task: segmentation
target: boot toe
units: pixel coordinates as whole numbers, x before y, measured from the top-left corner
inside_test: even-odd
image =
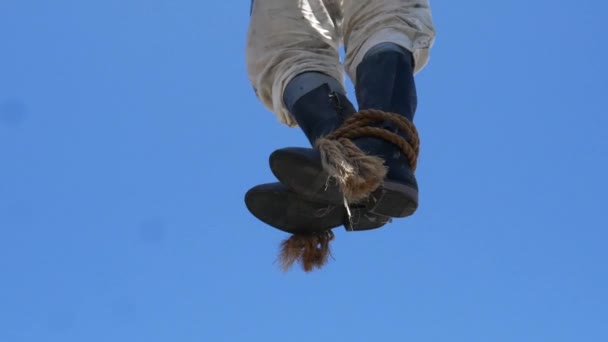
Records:
[[[344,207],[313,202],[303,198],[296,193],[290,191],[280,183],[269,183],[256,186],[249,190],[245,196],[245,202],[248,209],[254,216],[263,222],[273,227],[286,232],[294,234],[303,234],[328,230],[343,225],[346,214]]]
[[[308,148],[290,147],[274,151],[270,156],[269,161],[272,172],[279,181],[295,192],[315,202],[339,205],[343,203],[343,197],[335,179],[331,178],[324,170],[321,161],[320,152],[316,149]]]

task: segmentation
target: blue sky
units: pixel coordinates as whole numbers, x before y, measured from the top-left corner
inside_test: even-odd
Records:
[[[349,233],[338,229],[333,249],[334,260],[323,270],[307,275],[297,269],[282,274],[274,262],[283,233],[264,225],[248,213],[242,200],[245,191],[258,183],[274,181],[267,165],[268,154],[279,147],[307,145],[301,131],[284,127],[256,99],[247,80],[243,55],[249,12],[249,1],[66,1],[1,0],[0,15],[0,342],[102,341],[452,341],[604,341],[608,339],[608,276],[606,272],[608,225],[604,212],[608,190],[607,79],[604,15],[608,5],[600,1],[432,1],[438,36],[427,68],[418,75],[419,108],[416,118],[422,141],[418,178],[421,186],[421,206],[416,215],[371,232]]]

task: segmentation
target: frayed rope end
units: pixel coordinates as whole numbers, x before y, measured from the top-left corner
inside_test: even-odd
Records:
[[[298,261],[305,272],[310,272],[316,268],[320,269],[326,264],[331,254],[329,243],[334,239],[333,231],[329,230],[321,232],[308,234],[295,234],[281,243],[281,250],[279,256],[280,267],[284,271],[288,271]]]
[[[383,159],[375,156],[367,155],[362,151],[349,139],[344,138],[334,139],[321,138],[316,141],[316,147],[320,150],[322,164],[324,169],[329,175],[337,180],[339,184],[347,202],[351,203],[355,203],[368,197],[370,193],[380,187],[388,171],[384,163]]]

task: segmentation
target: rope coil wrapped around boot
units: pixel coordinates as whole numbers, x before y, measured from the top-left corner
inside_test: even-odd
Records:
[[[315,147],[320,150],[323,168],[329,175],[337,180],[345,199],[345,204],[348,210],[348,202],[356,202],[365,198],[382,184],[387,172],[383,159],[365,154],[351,140],[361,137],[376,137],[393,143],[407,156],[412,172],[416,169],[420,143],[418,133],[414,125],[406,118],[397,114],[377,110],[369,109],[360,111],[349,118],[337,129],[326,137],[319,138],[315,143]],[[330,230],[316,233],[293,235],[282,243],[279,258],[282,270],[287,271],[294,263],[299,262],[305,271],[309,272],[316,268],[320,268],[326,264],[330,255],[330,243],[334,238],[334,233]],[[384,128],[370,126],[372,123],[390,121],[409,138],[405,139],[399,135]]]
[[[362,137],[375,137],[386,140],[398,146],[408,159],[413,172],[416,169],[420,143],[416,128],[408,119],[400,115],[372,109],[360,111],[349,118],[337,129],[327,136],[320,138],[315,142],[315,146],[320,150],[323,168],[329,175],[337,180],[347,202],[356,202],[365,198],[382,184],[387,172],[384,162],[381,158],[365,154],[351,140]],[[370,124],[387,121],[392,122],[407,135],[409,139],[405,139],[399,135],[384,128],[371,126]]]

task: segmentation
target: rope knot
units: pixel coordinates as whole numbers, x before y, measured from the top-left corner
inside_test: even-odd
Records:
[[[383,139],[397,145],[407,157],[413,172],[416,168],[419,149],[419,138],[415,126],[406,118],[398,114],[385,112],[380,110],[368,109],[359,112],[350,117],[337,129],[325,137],[319,138],[314,145],[319,149],[324,170],[332,177],[336,179],[344,195],[346,202],[357,202],[366,198],[381,185],[387,173],[387,169],[382,158],[366,154],[353,143],[352,139],[369,136]],[[391,121],[408,136],[407,140],[395,133],[383,128],[370,126],[371,124],[385,121]]]

